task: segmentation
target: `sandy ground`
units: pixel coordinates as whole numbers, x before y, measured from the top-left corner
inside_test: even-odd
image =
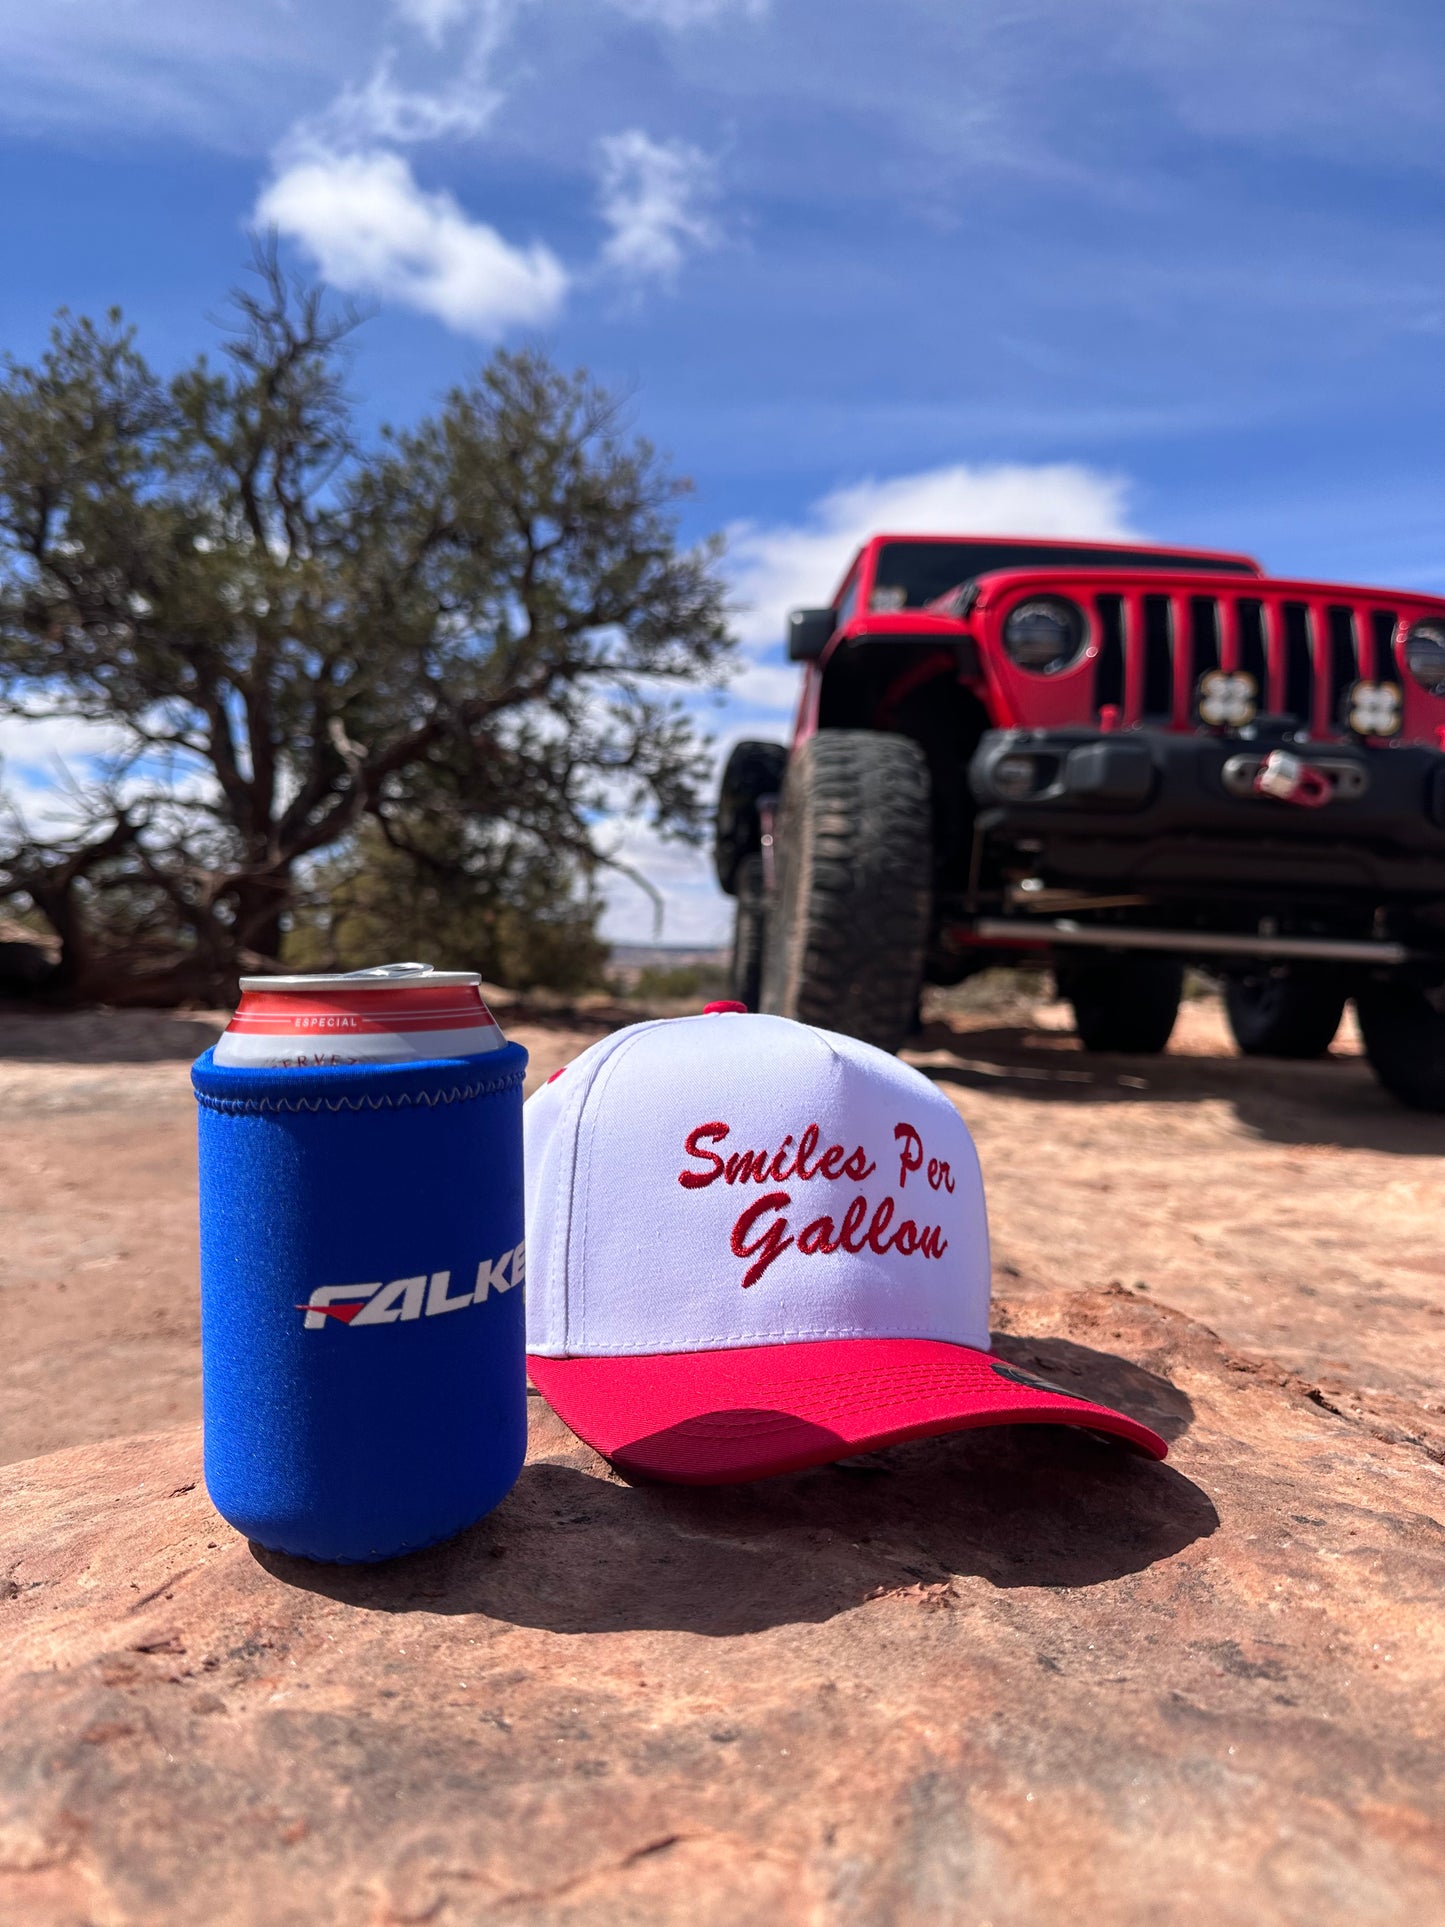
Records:
[[[1202,1321],[1262,1369],[1305,1380],[1317,1402],[1361,1415],[1385,1436],[1414,1438],[1445,1454],[1445,1257],[1439,1242],[1438,1174],[1445,1122],[1403,1112],[1380,1093],[1346,1030],[1327,1059],[1304,1066],[1238,1059],[1212,1001],[1187,1004],[1166,1057],[1148,1060],[1084,1056],[1057,1005],[934,1020],[909,1057],[948,1091],[976,1134],[985,1171],[994,1244],[996,1324],[1038,1287],[1120,1285]],[[0,1014],[0,1463],[188,1420],[199,1414],[193,1115],[187,1064],[218,1033],[221,1018],[160,1013]],[[532,1020],[515,1013],[503,1021],[532,1054],[532,1086],[606,1029],[615,1012]]]

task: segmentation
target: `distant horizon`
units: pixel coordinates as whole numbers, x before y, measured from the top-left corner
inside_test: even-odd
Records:
[[[643,957],[668,955],[694,957],[726,957],[730,948],[727,944],[669,943],[648,944],[625,941],[609,943],[609,958],[618,959],[627,954]]]

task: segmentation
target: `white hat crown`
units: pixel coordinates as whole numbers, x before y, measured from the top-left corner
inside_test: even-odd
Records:
[[[529,1352],[555,1358],[706,1351],[844,1338],[931,1338],[988,1349],[989,1251],[982,1183],[972,1139],[954,1106],[921,1073],[856,1040],[777,1017],[721,1013],[639,1024],[601,1039],[534,1095],[525,1106]]]

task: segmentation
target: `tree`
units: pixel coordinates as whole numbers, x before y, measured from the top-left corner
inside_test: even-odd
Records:
[[[361,832],[458,889],[484,887],[507,850],[515,873],[584,888],[603,856],[598,829],[611,811],[641,811],[664,834],[697,830],[704,748],[675,690],[725,676],[731,655],[716,542],[680,547],[674,506],[687,487],[625,424],[620,402],[581,373],[563,374],[538,351],[500,352],[417,426],[360,445],[345,384],[347,339],[357,320],[283,274],[273,250],[261,249],[219,369],[203,359],[164,381],[147,365],[117,310],[101,324],[60,313],[38,366],[5,361],[0,379],[0,713],[107,725],[115,754],[63,798],[62,820],[37,830],[12,809],[0,823],[0,897],[32,902],[58,933],[67,988],[133,998],[225,994],[239,970],[276,968],[288,922]]]
[[[487,980],[526,989],[538,985],[569,992],[602,986],[609,949],[595,934],[599,905],[586,880],[545,844],[513,836],[505,825],[459,828],[445,819],[418,816],[408,826],[405,846],[389,840],[379,824],[369,821],[354,844],[326,862],[308,901],[299,907],[284,950],[288,966],[302,971],[360,968],[382,957],[423,957],[441,969],[475,969]]]

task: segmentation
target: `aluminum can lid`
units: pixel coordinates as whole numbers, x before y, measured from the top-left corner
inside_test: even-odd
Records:
[[[481,980],[477,972],[439,971],[424,963],[402,961],[350,972],[252,976],[239,979],[241,992],[347,990],[384,988],[422,982],[429,988],[450,988],[478,986]]]

